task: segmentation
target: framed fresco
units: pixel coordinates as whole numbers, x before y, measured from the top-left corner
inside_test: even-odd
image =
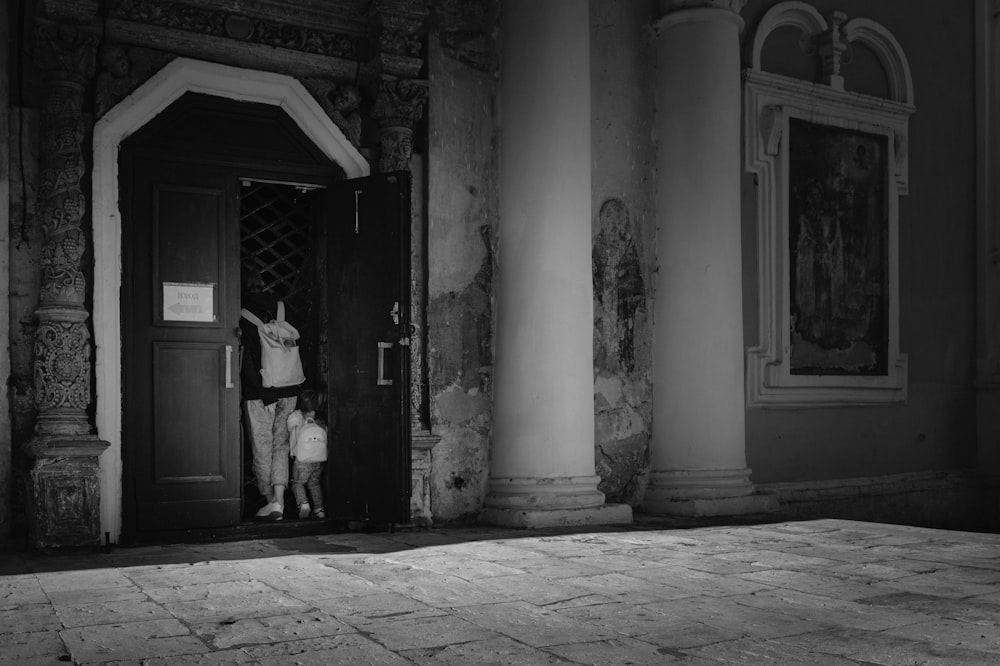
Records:
[[[899,349],[898,202],[907,189],[907,121],[914,110],[909,70],[898,44],[884,28],[863,18],[847,21],[837,12],[825,18],[804,2],[778,3],[764,16],[750,45],[750,67],[744,71],[745,169],[754,174],[757,188],[758,341],[747,350],[746,395],[750,407],[809,407],[880,404],[906,401],[907,358]],[[760,64],[767,37],[773,30],[792,27],[803,33],[800,43],[814,49],[828,46],[820,81],[807,81],[764,70]],[[853,41],[874,52],[888,81],[885,97],[848,91],[836,60]]]

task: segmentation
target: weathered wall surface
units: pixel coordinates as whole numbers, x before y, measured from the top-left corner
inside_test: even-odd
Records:
[[[435,522],[471,520],[478,514],[486,491],[492,406],[493,284],[493,247],[497,220],[495,75],[485,67],[476,67],[447,52],[435,35],[429,44],[428,158],[428,357],[432,432],[442,438],[432,453],[431,502]]]
[[[650,27],[656,14],[656,3],[625,0],[593,0],[590,4],[591,15],[592,183],[592,208],[594,320],[595,467],[602,480],[599,487],[609,502],[639,504],[649,466],[649,440],[651,428],[652,291],[655,257],[653,94],[655,83]]]
[[[747,416],[747,455],[755,483],[845,478],[972,466],[975,462],[975,407],[972,383],[975,354],[975,119],[973,3],[956,3],[943,12],[939,3],[923,0],[904,3],[873,3],[862,0],[817,0],[810,3],[825,15],[836,8],[851,17],[865,17],[879,22],[895,36],[907,56],[912,73],[916,111],[910,120],[909,151],[910,179],[909,194],[900,198],[899,219],[900,348],[909,360],[908,401],[902,405],[840,409],[750,409]],[[746,345],[756,343],[757,327],[755,194],[752,179],[745,179],[744,238],[747,244],[744,265]],[[742,13],[747,22],[744,40],[774,0],[750,0]],[[929,50],[929,42],[948,46]]]
[[[0,331],[0,544],[9,536],[12,517],[11,503],[12,497],[11,488],[12,482],[11,415],[9,391],[10,360],[8,355],[10,326],[1,326]],[[14,14],[9,3],[0,8],[0,211],[10,211],[10,152],[11,136],[8,131],[10,110],[9,91],[10,54],[9,27]],[[0,276],[9,275],[10,249],[9,240],[10,224],[0,224]],[[0,321],[9,321],[9,280],[0,279]]]

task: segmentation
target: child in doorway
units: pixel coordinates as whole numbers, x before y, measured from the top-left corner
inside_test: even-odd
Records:
[[[312,389],[304,389],[299,394],[296,409],[288,416],[287,423],[289,434],[290,453],[292,460],[292,473],[291,486],[299,511],[299,519],[305,519],[311,515],[318,519],[326,518],[322,488],[322,475],[324,463],[327,459],[327,429],[319,413],[325,403],[325,393]],[[311,497],[313,505],[308,502]]]

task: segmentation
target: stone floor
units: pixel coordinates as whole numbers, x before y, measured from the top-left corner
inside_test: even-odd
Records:
[[[1000,664],[1000,536],[838,520],[674,529],[639,524],[631,528],[525,531],[478,528],[454,528],[374,534],[354,533],[209,544],[114,548],[109,552],[39,555],[0,552],[0,662],[7,664],[576,664],[805,664],[816,666],[843,664]]]

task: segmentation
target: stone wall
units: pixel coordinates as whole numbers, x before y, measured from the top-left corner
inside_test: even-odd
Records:
[[[434,448],[431,495],[435,521],[458,521],[475,519],[482,505],[489,476],[488,457],[491,425],[493,360],[493,246],[497,231],[496,124],[494,109],[496,79],[487,59],[464,58],[445,35],[431,35],[429,49],[430,95],[428,105],[429,138],[428,313],[428,346],[432,431],[442,439]]]
[[[599,488],[610,502],[639,505],[650,463],[652,378],[651,367],[653,278],[655,266],[653,99],[654,82],[653,59],[648,30],[655,16],[656,2],[591,1],[591,70],[593,182],[592,225],[593,238],[595,446],[596,473],[602,478]]]

